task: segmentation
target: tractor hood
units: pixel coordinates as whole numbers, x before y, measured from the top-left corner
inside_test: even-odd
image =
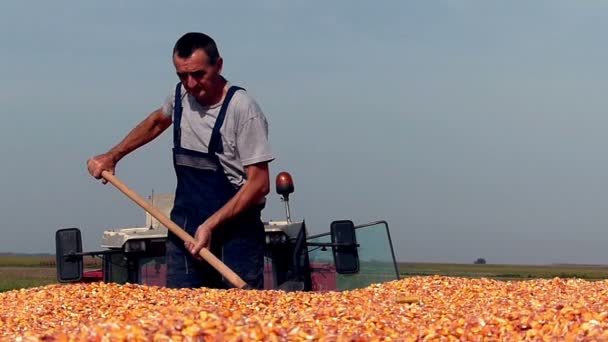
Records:
[[[103,232],[101,247],[109,249],[122,249],[127,241],[133,240],[164,239],[167,237],[168,229],[162,225],[159,221],[145,211],[145,225],[141,227],[137,227],[110,229]],[[279,233],[284,233],[289,240],[295,239],[303,223],[302,221],[297,222],[285,221],[269,221],[264,223],[266,234]],[[174,196],[172,193],[154,194],[147,199],[150,204],[162,212],[165,216],[170,217],[170,213],[173,206]]]

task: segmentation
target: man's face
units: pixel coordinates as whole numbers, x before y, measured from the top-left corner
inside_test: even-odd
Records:
[[[197,49],[190,57],[182,58],[176,55],[173,56],[173,59],[177,74],[180,80],[189,94],[197,99],[201,105],[212,105],[211,101],[222,91],[222,86],[220,75],[223,60],[219,58],[214,65],[210,65],[208,55],[201,49]]]

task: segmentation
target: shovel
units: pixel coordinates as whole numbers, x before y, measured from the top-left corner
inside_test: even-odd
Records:
[[[169,218],[160,211],[151,205],[136,193],[129,188],[113,174],[108,171],[103,171],[101,175],[106,180],[114,185],[118,189],[135,202],[173,233],[186,242],[196,243],[194,238],[176,224]],[[245,282],[232,270],[206,248],[202,248],[198,254],[213,267],[226,279],[234,286],[240,289],[253,289]]]

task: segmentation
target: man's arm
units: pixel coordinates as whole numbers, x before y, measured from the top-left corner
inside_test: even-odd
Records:
[[[124,139],[106,153],[93,157],[87,161],[87,166],[90,174],[97,179],[101,178],[102,171],[107,170],[114,174],[114,169],[119,160],[129,153],[159,136],[165,130],[172,124],[172,119],[164,114],[161,108],[153,112],[126,135]]]
[[[244,167],[247,175],[247,180],[238,192],[221,208],[212,215],[203,223],[198,228],[195,235],[196,244],[186,243],[185,246],[196,258],[202,247],[208,248],[212,231],[219,227],[230,219],[238,215],[257,203],[269,193],[270,186],[268,162],[263,162]]]
[[[247,175],[247,180],[238,192],[221,208],[208,219],[208,224],[212,230],[221,225],[228,220],[242,213],[247,209],[260,202],[269,192],[270,187],[268,163],[264,162],[247,166],[244,168]]]

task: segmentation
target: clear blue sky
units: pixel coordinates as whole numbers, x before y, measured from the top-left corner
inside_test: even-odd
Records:
[[[480,256],[497,263],[608,263],[608,162],[606,157],[608,88],[608,1],[250,1],[234,2],[186,1],[7,1],[0,3],[0,100],[3,122],[0,126],[1,252],[54,252],[54,231],[63,227],[81,227],[86,249],[98,249],[103,229],[143,225],[143,211],[110,185],[103,185],[89,177],[84,166],[88,157],[106,151],[163,101],[177,81],[170,57],[174,41],[186,31],[204,31],[215,38],[225,59],[225,76],[255,95],[269,119],[271,140],[277,159],[271,166],[271,177],[284,170],[293,173],[297,191],[292,197],[292,215],[306,220],[312,234],[327,231],[332,219],[353,219],[357,224],[382,219],[389,221],[399,260],[471,262]],[[175,184],[170,153],[170,132],[164,134],[156,141],[122,160],[117,175],[138,193],[171,192]],[[282,204],[273,190],[264,218],[283,219]]]

